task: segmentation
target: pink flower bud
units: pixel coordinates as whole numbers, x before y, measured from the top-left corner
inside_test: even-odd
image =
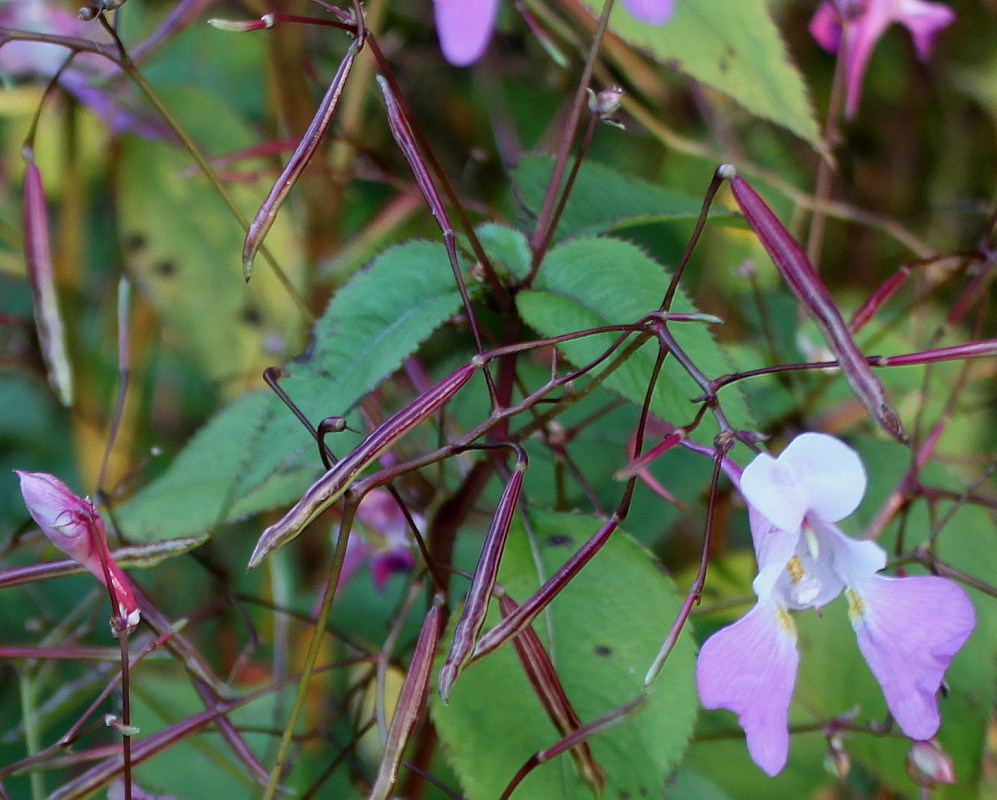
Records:
[[[115,613],[111,624],[117,630],[134,628],[139,622],[140,612],[127,577],[114,561],[107,544],[103,521],[90,501],[79,498],[63,483],[52,474],[15,471],[19,478],[23,499],[31,515],[42,531],[55,546],[90,571],[108,588]]]
[[[908,754],[906,767],[908,774],[915,783],[930,788],[940,783],[954,784],[956,780],[953,765],[951,759],[934,738],[929,740],[913,742]]]

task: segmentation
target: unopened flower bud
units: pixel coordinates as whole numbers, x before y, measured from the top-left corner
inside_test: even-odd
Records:
[[[908,775],[918,785],[930,788],[942,783],[953,785],[956,781],[952,760],[935,739],[913,742],[908,754],[906,765]]]
[[[840,735],[832,735],[828,741],[828,747],[824,757],[824,766],[828,773],[834,776],[839,780],[843,782],[847,780],[850,771],[851,763],[850,756],[844,747]]]
[[[618,86],[615,85],[596,93],[589,89],[588,107],[590,111],[600,116],[600,117],[614,114],[619,109],[621,100],[623,95],[623,90]]]
[[[57,478],[47,473],[34,473],[15,470],[19,478],[22,495],[30,514],[47,538],[58,548],[87,569],[108,588],[113,608],[112,627],[116,633],[134,628],[140,620],[140,611],[127,577],[111,556],[107,543],[103,521],[90,501],[77,496]]]

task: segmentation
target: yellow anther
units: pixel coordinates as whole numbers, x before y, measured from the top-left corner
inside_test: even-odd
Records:
[[[797,584],[802,580],[805,574],[805,571],[798,557],[794,555],[786,564],[786,569],[790,576],[791,584]]]
[[[850,620],[854,623],[865,614],[865,603],[862,597],[857,594],[850,588],[846,588],[845,593],[848,603],[848,612]]]

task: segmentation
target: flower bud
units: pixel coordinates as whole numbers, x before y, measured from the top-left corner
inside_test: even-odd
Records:
[[[23,499],[32,517],[49,540],[59,549],[86,568],[108,588],[114,611],[112,626],[117,631],[134,628],[140,620],[140,612],[126,575],[114,561],[107,544],[103,521],[90,501],[82,499],[71,492],[68,487],[53,475],[15,470],[19,478]]]
[[[954,784],[956,780],[953,765],[951,759],[934,738],[929,740],[913,742],[907,756],[906,769],[909,776],[918,785],[931,788],[941,783]]]

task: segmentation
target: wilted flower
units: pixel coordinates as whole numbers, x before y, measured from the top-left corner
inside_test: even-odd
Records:
[[[894,22],[899,22],[910,30],[919,59],[926,60],[940,31],[954,21],[955,13],[945,4],[923,0],[825,0],[818,8],[810,23],[810,32],[821,46],[845,59],[846,105],[846,116],[851,117],[855,114],[859,101],[863,76],[873,48],[886,29]]]
[[[434,0],[436,24],[442,52],[448,61],[457,66],[466,66],[476,61],[483,54],[493,31],[499,0]],[[662,24],[670,18],[674,9],[674,0],[624,0],[624,4],[633,16],[640,21],[652,25]]]
[[[140,612],[128,578],[114,560],[109,550],[103,521],[90,501],[77,497],[58,478],[46,473],[34,473],[15,470],[19,478],[22,495],[29,512],[44,534],[55,546],[94,574],[108,589],[115,613],[112,617],[112,625],[116,631],[135,628],[140,620]]]
[[[975,625],[974,610],[963,590],[954,583],[936,576],[887,577],[876,574],[886,565],[886,553],[872,541],[856,541],[844,535],[834,523],[855,511],[866,489],[866,476],[859,456],[839,440],[826,435],[810,433],[796,437],[777,459],[762,453],[744,470],[739,485],[749,507],[749,519],[759,571],[753,585],[758,603],[744,617],[713,635],[702,647],[697,666],[697,684],[704,707],[728,709],[738,714],[752,759],[770,776],[782,770],[788,755],[788,712],[798,665],[795,628],[790,610],[819,609],[844,592],[860,650],[882,688],[889,710],[905,735],[917,741],[932,738],[940,724],[936,695],[946,668]]]
[[[356,512],[356,520],[361,524],[352,530],[340,576],[339,587],[343,586],[348,578],[369,558],[373,582],[377,590],[382,590],[391,574],[411,569],[413,562],[411,550],[412,540],[407,520],[395,500],[387,490],[375,489],[364,496]],[[412,516],[418,527],[423,519],[417,515]]]

